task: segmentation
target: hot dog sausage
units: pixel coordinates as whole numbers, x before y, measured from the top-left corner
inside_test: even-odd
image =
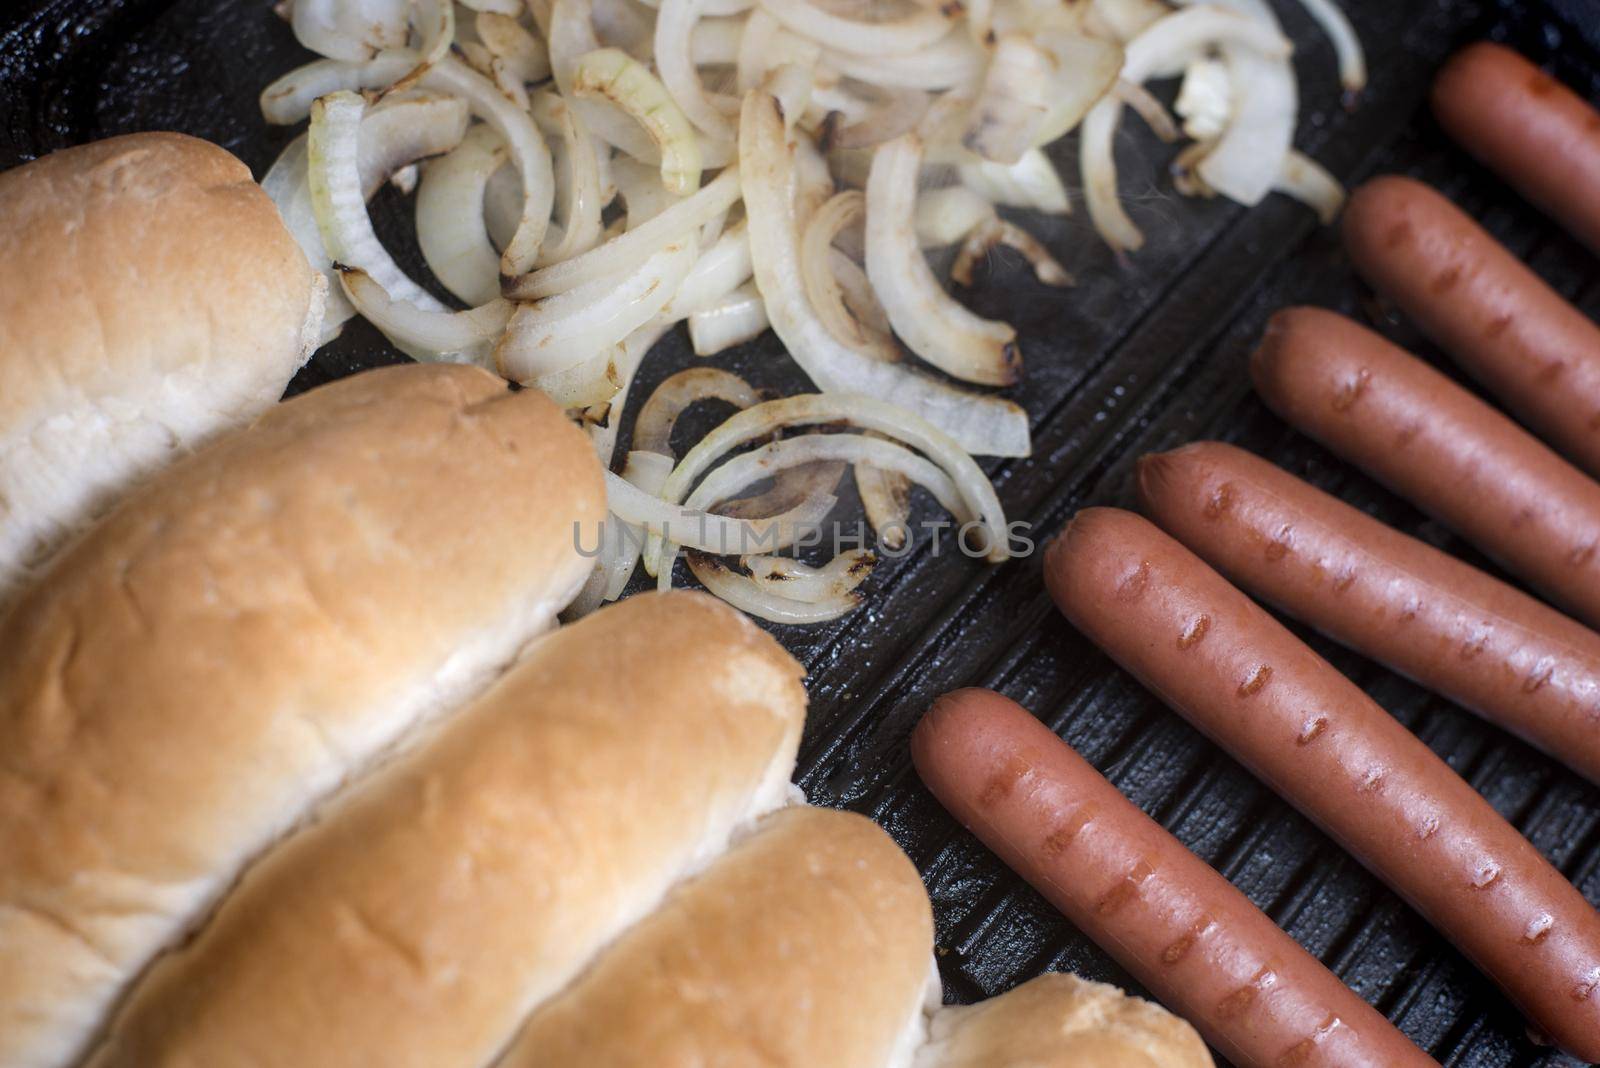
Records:
[[[1202,442],[1140,460],[1138,482],[1142,507],[1163,529],[1243,588],[1317,628],[1321,632],[1473,710],[1600,784],[1600,636],[1513,588],[1435,548],[1395,530],[1248,452],[1218,442]]]
[[[1252,904],[1245,896],[1123,796],[1112,784],[1023,708],[991,691],[968,689],[940,697],[914,732],[912,755],[923,780],[950,811],[1078,926],[1241,1068],[1305,1065],[1398,1068],[1435,1064]]]
[[[1377,290],[1393,299],[1419,326],[1526,424],[1591,474],[1600,474],[1600,330],[1449,200],[1427,186],[1408,178],[1387,175],[1364,184],[1350,199],[1343,218],[1344,243],[1356,267]]]
[[[1153,691],[1319,825],[1427,918],[1498,984],[1535,1024],[1564,1048],[1591,1061],[1600,1058],[1600,915],[1538,852],[1424,744],[1218,573],[1147,521],[1129,512],[1097,508],[1080,512],[1048,552],[1044,570],[1052,596],[1070,621]]]
[[[1502,415],[1434,369],[1345,317],[1317,309],[1293,308],[1275,314],[1250,365],[1257,393],[1283,418],[1431,514],[1591,626],[1600,625],[1600,487]]]
[[[1600,114],[1580,97],[1507,47],[1482,41],[1461,51],[1442,69],[1433,86],[1432,107],[1443,128],[1471,154],[1496,171],[1529,200],[1563,224],[1574,236],[1600,252]]]

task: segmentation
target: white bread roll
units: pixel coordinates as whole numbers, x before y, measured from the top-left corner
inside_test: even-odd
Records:
[[[244,164],[216,145],[172,132],[118,137],[58,152],[0,175],[0,595],[23,579],[27,569],[132,480],[224,428],[244,423],[278,400],[293,374],[309,356],[319,332],[326,282],[310,265]]]
[[[944,1007],[932,1019],[929,1042],[918,1054],[915,1068],[1214,1068],[1210,1052],[1192,1026],[1154,1003],[1131,996],[1113,985],[1091,982],[1070,974],[1048,973],[977,1005]]]
[[[657,906],[674,883],[724,849],[735,827],[784,803],[804,714],[801,668],[773,640],[733,610],[698,593],[639,595],[544,637],[494,688],[400,760],[348,791],[321,819],[281,845],[253,868],[193,942],[159,963],[135,990],[93,1063],[98,1068],[251,1068],[380,1065],[386,1068],[477,1068],[493,1060],[531,1008],[566,985],[610,941]]]
[[[602,475],[590,444],[549,400],[473,367],[412,365],[364,373],[295,398],[151,479],[62,554],[0,621],[0,906],[0,1064],[15,1068],[66,1064],[82,1050],[127,980],[206,913],[247,863],[342,783],[414,727],[478,692],[571,597],[591,568],[574,546],[574,523],[597,523],[605,508]]]
[[[535,1012],[497,1068],[873,1068],[909,1063],[909,1053],[921,1038],[932,970],[932,918],[928,899],[914,865],[883,830],[859,815],[800,806],[777,813],[613,945],[574,985]]]

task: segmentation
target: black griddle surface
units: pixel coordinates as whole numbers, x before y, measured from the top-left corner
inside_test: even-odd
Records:
[[[940,962],[949,998],[970,1002],[1048,969],[1064,969],[1138,989],[1136,983],[957,826],[918,783],[907,759],[907,734],[934,695],[961,685],[993,685],[1042,716],[1135,801],[1220,870],[1415,1041],[1447,1065],[1551,1066],[1575,1063],[1530,1044],[1519,1017],[1481,975],[1410,910],[1312,826],[1127,677],[1056,615],[1043,594],[1037,555],[995,568],[964,558],[945,534],[878,568],[864,609],[832,625],[774,631],[808,667],[811,708],[798,777],[814,802],[863,811],[887,827],[921,868],[935,905]],[[1172,153],[1127,119],[1117,144],[1123,191],[1151,241],[1128,265],[1118,265],[1094,236],[1081,207],[1067,220],[1022,219],[1081,280],[1064,295],[1035,284],[1015,260],[1002,256],[978,285],[973,305],[1018,325],[1028,367],[1013,395],[1032,415],[1036,453],[1026,460],[987,463],[1010,518],[1028,520],[1041,543],[1085,504],[1127,503],[1134,458],[1197,438],[1223,438],[1263,455],[1391,524],[1488,568],[1473,550],[1273,417],[1249,391],[1245,360],[1268,315],[1288,303],[1312,303],[1349,312],[1449,369],[1447,362],[1357,284],[1335,238],[1301,206],[1276,197],[1254,209],[1175,197],[1164,171]],[[0,14],[0,168],[67,145],[139,129],[179,129],[226,145],[261,175],[294,133],[263,124],[255,100],[266,81],[310,59],[263,0],[27,0]],[[1593,99],[1600,99],[1600,6],[1589,0],[1453,3],[1448,0],[1345,0],[1369,54],[1373,81],[1356,111],[1340,107],[1332,51],[1295,2],[1275,0],[1296,47],[1303,106],[1297,144],[1351,185],[1374,172],[1404,171],[1441,188],[1590,315],[1600,315],[1595,259],[1448,143],[1426,112],[1430,76],[1453,47],[1486,35],[1511,42]],[[1600,791],[1514,739],[1359,657],[1308,634],[1308,641],[1426,741],[1519,828],[1594,902],[1600,901]],[[290,392],[399,358],[371,328],[356,322],[297,377]],[[713,361],[758,384],[795,392],[806,386],[771,334]],[[373,211],[401,262],[426,278],[408,232],[410,203],[385,190]],[[634,392],[635,407],[661,378],[693,361],[680,328],[652,353]],[[1071,185],[1077,170],[1071,138],[1056,152]]]

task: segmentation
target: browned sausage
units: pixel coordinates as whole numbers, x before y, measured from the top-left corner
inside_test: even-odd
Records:
[[[1592,626],[1600,626],[1600,487],[1494,409],[1423,362],[1344,317],[1320,309],[1293,308],[1275,314],[1250,366],[1258,394],[1283,418],[1454,529],[1484,552]]]
[[[1498,172],[1526,198],[1562,223],[1574,236],[1600,252],[1600,114],[1583,99],[1507,47],[1485,42],[1467,47],[1446,64],[1433,85],[1432,108],[1445,130],[1475,157]]]
[[[1136,807],[1074,751],[1020,706],[991,691],[968,689],[938,699],[912,736],[912,755],[923,780],[950,811],[1072,921],[1241,1068],[1282,1068],[1287,1065],[1393,1068],[1436,1064],[1264,915],[1243,894]]]
[[[1591,473],[1600,474],[1600,328],[1564,299],[1449,200],[1420,182],[1390,175],[1370,181],[1353,194],[1343,217],[1344,242],[1357,268],[1375,288],[1395,301],[1418,325],[1513,412],[1559,450]]]
[[[1202,442],[1140,460],[1138,484],[1142,507],[1162,528],[1246,590],[1314,626],[1317,630],[1481,714],[1600,784],[1600,635],[1464,562],[1393,529],[1248,452],[1221,443]]]
[[[1146,519],[1113,508],[1081,511],[1049,551],[1044,570],[1053,598],[1070,621],[1153,691],[1319,825],[1427,918],[1501,987],[1534,1024],[1565,1048],[1587,1060],[1600,1059],[1600,915],[1516,830],[1424,744],[1241,592]]]

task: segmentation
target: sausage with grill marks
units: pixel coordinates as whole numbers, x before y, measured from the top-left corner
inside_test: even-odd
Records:
[[[1543,856],[1429,748],[1240,591],[1153,524],[1129,512],[1096,507],[1079,513],[1049,551],[1044,570],[1053,599],[1071,622],[1166,702],[1321,827],[1420,912],[1499,985],[1530,1020],[1560,1046],[1588,1061],[1600,1060],[1600,915]]]

